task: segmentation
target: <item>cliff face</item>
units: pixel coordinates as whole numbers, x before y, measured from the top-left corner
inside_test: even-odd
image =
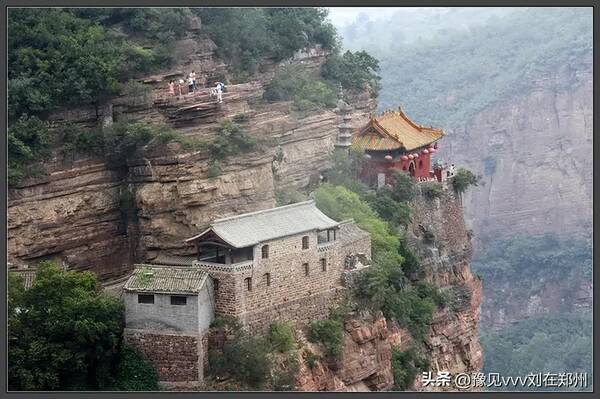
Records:
[[[185,152],[175,143],[159,150],[142,152],[122,170],[113,170],[103,160],[80,155],[73,162],[63,159],[61,148],[56,148],[54,157],[47,165],[48,175],[25,183],[9,192],[8,215],[8,242],[9,262],[19,264],[54,259],[66,263],[71,269],[91,269],[105,279],[127,271],[132,260],[151,260],[159,250],[178,255],[187,254],[193,249],[184,246],[183,240],[203,228],[213,219],[275,206],[275,187],[304,187],[313,178],[328,168],[339,121],[334,111],[297,113],[287,103],[267,104],[262,100],[263,88],[277,65],[265,64],[263,73],[250,82],[228,85],[221,105],[211,100],[207,90],[177,101],[167,93],[167,82],[194,69],[205,78],[209,87],[225,73],[225,65],[215,56],[215,43],[193,28],[174,48],[176,64],[167,70],[142,80],[153,90],[146,99],[119,97],[99,109],[87,107],[56,112],[49,117],[55,129],[68,122],[76,126],[90,127],[125,119],[167,124],[188,137],[210,138],[218,134],[217,126],[224,117],[237,120],[244,130],[263,142],[258,151],[226,159],[219,177],[209,178],[207,153]],[[376,106],[375,101],[366,93],[353,99],[355,125],[361,123]],[[307,68],[319,68],[326,54],[318,49],[298,53],[290,62],[301,63]],[[126,191],[134,197],[134,221],[128,220],[122,211],[121,201]],[[272,163],[276,152],[282,152],[283,159],[274,171]]]
[[[443,290],[456,290],[464,293],[464,299],[450,308],[445,307],[437,311],[429,331],[424,339],[425,356],[429,362],[432,372],[447,371],[454,375],[458,373],[473,373],[481,370],[483,358],[478,336],[479,310],[482,298],[481,280],[472,274],[469,266],[472,250],[469,234],[464,224],[462,206],[459,199],[449,189],[441,198],[432,200],[419,195],[413,204],[412,221],[407,231],[412,247],[417,249],[422,265],[422,272],[418,279],[436,284]],[[369,391],[374,390],[391,390],[394,384],[391,363],[393,347],[401,351],[407,349],[414,340],[408,331],[380,316],[371,320],[358,316],[345,322],[344,349],[340,364],[324,364],[320,361],[311,369],[302,360],[297,382],[299,390]],[[422,384],[421,375],[417,374],[412,389],[423,391],[442,390],[456,390],[455,386],[439,387]],[[425,230],[434,234],[433,243],[425,240]],[[313,353],[317,350],[305,342]]]
[[[463,126],[449,133],[445,146],[447,157],[457,164],[465,164],[484,176],[485,185],[475,189],[465,196],[467,220],[477,235],[493,238],[512,236],[516,234],[541,234],[549,232],[568,237],[574,233],[591,232],[592,224],[592,178],[593,174],[592,153],[592,75],[591,60],[582,59],[581,69],[542,78],[534,82],[533,89],[485,110]],[[568,87],[559,91],[556,86]]]
[[[533,88],[487,109],[449,134],[444,147],[448,158],[459,165],[464,164],[483,177],[484,184],[472,189],[464,197],[467,222],[474,229],[475,248],[518,235],[535,235],[551,233],[563,238],[581,237],[590,239],[592,230],[592,179],[593,175],[592,92],[592,64],[590,58],[582,58],[578,69],[541,77],[532,83]],[[563,278],[514,283],[499,275],[486,278],[486,298],[482,313],[482,325],[494,328],[505,326],[511,322],[546,313],[569,312],[590,309],[592,304],[590,277],[572,274]]]

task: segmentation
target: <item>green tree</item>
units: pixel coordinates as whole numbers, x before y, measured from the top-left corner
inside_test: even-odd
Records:
[[[123,305],[119,300],[103,294],[94,274],[87,272],[68,272],[51,262],[42,262],[39,266],[36,277],[31,288],[24,291],[14,286],[9,288],[9,321],[8,336],[9,386],[10,390],[73,390],[84,389],[97,390],[109,387],[112,382],[112,369],[118,360],[121,336],[123,328]]]
[[[356,92],[364,89],[364,85],[368,84],[371,89],[376,93],[380,90],[380,77],[376,74],[379,70],[379,61],[375,58],[364,51],[358,51],[354,53],[347,51],[342,55],[335,54],[329,57],[323,67],[323,76],[327,79],[341,83],[344,89]]]

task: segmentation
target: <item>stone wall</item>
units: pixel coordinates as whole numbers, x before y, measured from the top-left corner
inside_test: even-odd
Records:
[[[126,327],[136,329],[154,329],[163,331],[196,332],[199,328],[199,322],[198,295],[183,295],[186,299],[186,305],[171,305],[170,301],[171,295],[167,294],[138,292],[132,292],[128,291],[123,294],[126,311],[125,317],[126,321]],[[138,303],[138,295],[154,295],[154,303],[150,304],[144,303]]]
[[[218,282],[218,289],[215,294],[216,312],[220,314],[231,314],[239,317],[242,323],[254,329],[264,329],[271,320],[278,319],[303,323],[326,317],[340,297],[339,291],[344,289],[342,280],[345,256],[360,250],[370,256],[370,238],[368,234],[353,238],[350,242],[344,242],[343,229],[337,233],[337,240],[322,244],[317,244],[317,231],[304,233],[262,243],[254,249],[254,264],[237,271],[228,272],[209,267],[205,270]],[[269,245],[269,258],[262,259],[262,245]],[[302,249],[302,239],[305,235],[309,237],[309,249]],[[251,290],[248,290],[247,279],[251,279]],[[304,264],[309,264],[307,276]],[[271,284],[267,285],[267,273]],[[324,271],[322,261],[326,262]]]
[[[197,386],[202,383],[203,377],[206,348],[202,344],[207,342],[204,336],[189,334],[166,333],[162,331],[145,330],[125,329],[124,334],[125,341],[138,349],[154,366],[158,374],[159,380],[163,385],[176,387],[189,388]]]

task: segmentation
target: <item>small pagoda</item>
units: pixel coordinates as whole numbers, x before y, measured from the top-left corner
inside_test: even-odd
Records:
[[[420,125],[410,120],[400,108],[396,111],[388,110],[379,115],[372,115],[368,123],[361,128],[355,131],[352,137],[352,147],[365,152],[366,164],[361,173],[361,179],[372,187],[381,187],[389,183],[391,174],[396,170],[404,171],[416,180],[429,180],[437,177],[431,169],[431,157],[438,149],[438,142],[445,134],[443,130]]]

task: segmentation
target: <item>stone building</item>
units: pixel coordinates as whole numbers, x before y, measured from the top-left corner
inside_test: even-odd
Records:
[[[196,267],[184,267],[145,265],[138,265],[124,286],[123,295],[125,306],[125,340],[139,349],[156,367],[160,381],[164,384],[175,386],[190,386],[203,381],[203,371],[207,348],[205,334],[214,318],[213,289],[209,275]]]
[[[154,364],[163,383],[182,386],[201,383],[208,347],[207,330],[216,315],[229,315],[237,317],[243,326],[252,332],[264,332],[273,321],[287,321],[300,326],[313,320],[326,318],[339,301],[356,273],[369,267],[371,255],[371,235],[357,227],[352,220],[337,222],[323,214],[316,206],[313,200],[239,215],[214,221],[202,232],[185,241],[196,247],[196,257],[189,265],[187,257],[157,257],[170,265],[138,265],[124,287],[124,298],[126,309],[126,340],[141,350]]]
[[[186,241],[197,246],[197,259],[193,264],[209,274],[213,279],[215,290],[215,313],[237,316],[243,324],[254,330],[265,329],[272,320],[282,320],[303,324],[315,319],[326,317],[344,289],[344,275],[353,271],[346,267],[346,258],[361,254],[367,259],[371,257],[370,236],[351,221],[337,222],[323,214],[316,206],[313,200],[217,220],[205,230]]]

